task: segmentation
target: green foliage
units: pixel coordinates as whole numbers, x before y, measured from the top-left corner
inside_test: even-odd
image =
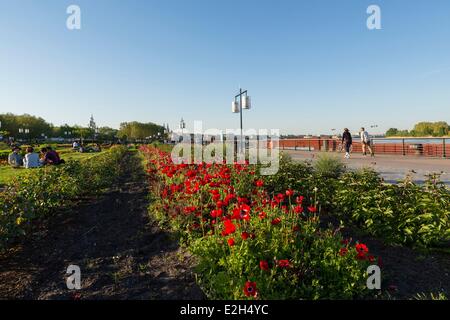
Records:
[[[437,175],[430,176],[424,186],[418,185],[407,179],[398,184],[386,184],[382,182],[377,173],[369,170],[347,173],[339,180],[333,200],[336,214],[376,236],[383,238],[388,242],[420,246],[432,246],[450,240],[450,193],[446,186],[440,182]]]
[[[2,210],[0,217],[0,249],[4,248],[11,240],[26,233],[31,227],[34,220],[43,218],[52,214],[56,209],[69,205],[78,197],[88,194],[100,193],[104,188],[108,187],[120,173],[120,163],[126,151],[124,147],[113,147],[108,151],[91,158],[87,161],[70,161],[64,165],[47,167],[40,169],[26,171],[6,186],[5,190],[0,193],[0,206]]]
[[[118,135],[121,139],[132,140],[145,139],[151,136],[157,136],[159,132],[161,137],[163,137],[165,128],[162,126],[152,123],[141,123],[136,121],[134,122],[127,122],[121,123],[120,128]]]
[[[345,172],[345,165],[339,157],[333,155],[325,154],[320,154],[314,164],[314,168],[316,173],[320,176],[327,178],[340,178],[341,174]]]
[[[9,113],[5,114],[0,114],[1,130],[4,131],[4,136],[12,136],[18,138],[40,138],[42,133],[46,135],[51,136],[52,132],[52,126],[43,119],[39,117],[35,117],[27,114],[21,115],[16,115]],[[19,129],[28,129],[30,130],[29,134],[19,133]]]
[[[427,137],[431,136],[436,137],[440,137],[449,136],[450,128],[449,123],[442,121],[437,122],[420,122],[415,125],[413,130],[410,131],[406,130],[399,130],[395,128],[390,128],[386,133],[386,137],[399,136]]]
[[[447,296],[442,292],[435,293],[431,292],[432,293],[419,293],[414,296],[414,299],[417,300],[439,300],[441,301],[448,300]]]

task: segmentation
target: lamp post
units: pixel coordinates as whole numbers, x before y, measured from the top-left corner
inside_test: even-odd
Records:
[[[235,113],[240,113],[240,141],[241,149],[240,147],[241,153],[244,149],[243,140],[243,125],[242,110],[245,109],[249,110],[251,107],[251,100],[247,93],[247,90],[242,91],[242,88],[240,88],[239,94],[236,95],[234,100],[232,103],[232,112]]]
[[[183,117],[180,122],[180,128],[182,132],[182,136],[184,134],[183,131],[186,127],[185,120],[184,122]]]

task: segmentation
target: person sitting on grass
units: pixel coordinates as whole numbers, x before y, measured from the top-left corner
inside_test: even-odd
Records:
[[[93,147],[92,151],[93,149],[93,152],[101,152],[101,147],[99,143],[98,143]]]
[[[24,167],[28,169],[31,168],[36,168],[40,166],[41,164],[39,160],[39,155],[35,152],[33,147],[28,147],[26,150],[27,153],[26,154],[23,161]]]
[[[20,153],[21,149],[18,147],[16,146],[12,148],[12,152],[8,157],[8,164],[12,166],[14,168],[18,168],[22,166],[23,164],[23,159],[21,154]]]
[[[80,144],[78,143],[79,142],[75,140],[72,145],[72,149],[74,150],[78,150],[80,148]]]
[[[49,147],[45,147],[41,149],[41,152],[43,156],[43,158],[40,162],[44,165],[56,165],[60,164],[60,159],[58,154]]]

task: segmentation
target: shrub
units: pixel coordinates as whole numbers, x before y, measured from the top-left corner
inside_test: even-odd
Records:
[[[388,242],[421,246],[432,246],[450,240],[450,193],[446,186],[435,176],[429,177],[424,186],[418,185],[407,179],[398,184],[385,184],[376,172],[364,170],[345,174],[338,184],[334,199],[336,214],[376,236],[383,238]]]
[[[339,157],[333,155],[325,154],[320,154],[314,164],[314,169],[316,173],[320,176],[327,178],[332,178],[336,179],[340,177],[345,171],[345,165]]]
[[[53,213],[55,209],[68,205],[78,197],[88,194],[98,193],[111,184],[120,172],[119,166],[127,149],[120,147],[114,147],[109,151],[84,161],[70,161],[65,165],[45,167],[28,171],[7,185],[4,191],[0,193],[0,206],[1,210],[0,219],[0,249],[4,248],[8,242],[17,237],[26,233],[35,219],[43,218]]]

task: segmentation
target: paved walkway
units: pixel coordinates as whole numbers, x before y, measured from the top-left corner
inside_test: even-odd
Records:
[[[357,169],[365,167],[371,167],[381,174],[387,182],[395,182],[400,179],[403,179],[407,174],[411,174],[414,180],[419,183],[423,182],[426,178],[426,175],[430,173],[437,173],[442,172],[441,178],[445,183],[450,185],[450,158],[430,158],[409,156],[377,155],[375,157],[365,156],[361,154],[352,154],[350,159],[344,159],[344,153],[333,153],[331,152],[327,154],[338,156],[342,158],[345,164],[350,168]],[[291,155],[293,159],[297,160],[316,159],[321,152],[295,151],[290,150],[283,151]]]

